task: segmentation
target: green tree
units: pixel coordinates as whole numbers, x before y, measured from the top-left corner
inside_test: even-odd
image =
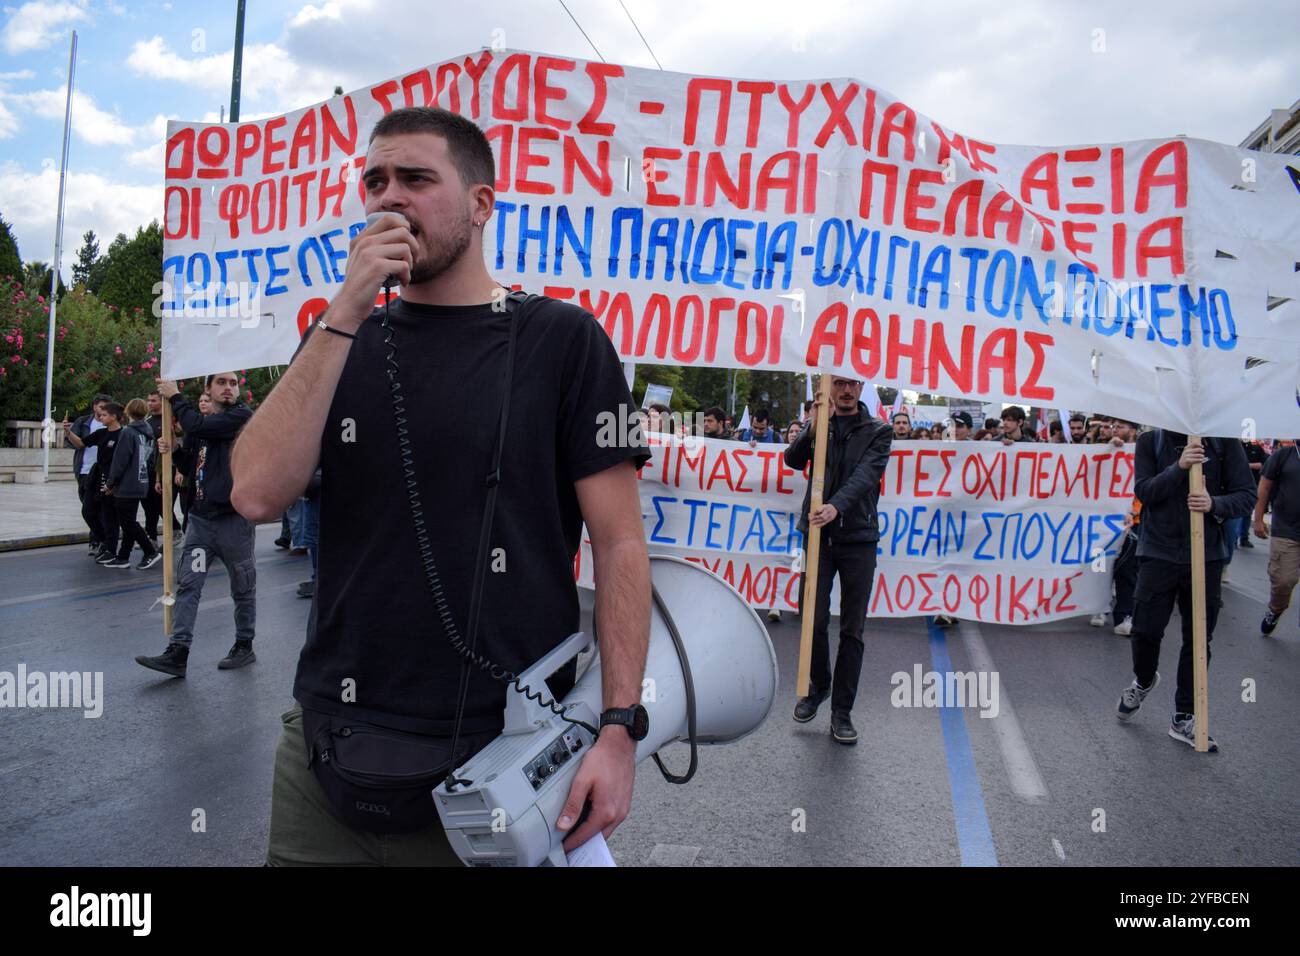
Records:
[[[32,261],[23,266],[23,287],[29,296],[36,296],[47,297],[50,291],[53,273],[48,263],[41,261]],[[58,295],[60,302],[66,293],[67,289],[60,275],[58,283]]]
[[[0,216],[0,280],[7,276],[21,277],[23,273],[23,268],[16,241],[13,237],[10,225]]]
[[[83,243],[77,254],[77,261],[72,270],[73,284],[87,285],[93,268],[99,257],[99,242],[93,230],[88,230],[83,237]]]
[[[155,284],[162,281],[163,235],[161,225],[155,219],[149,226],[138,228],[135,236],[128,240],[122,233],[113,241],[104,257],[91,268],[88,286],[101,301],[133,316],[137,310],[151,316]]]

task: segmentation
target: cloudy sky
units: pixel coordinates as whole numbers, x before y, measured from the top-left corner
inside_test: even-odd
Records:
[[[789,79],[851,76],[884,88],[947,126],[988,141],[1045,145],[1117,141],[1179,134],[1237,144],[1275,109],[1300,99],[1300,61],[1295,46],[1300,14],[1293,0],[1251,3],[1013,0],[1004,3],[906,0],[564,0],[589,41],[558,0],[323,0],[247,0],[242,118],[270,115],[328,99],[335,84],[350,90],[490,44],[595,59],[592,43],[608,61],[653,68],[655,63],[628,16],[629,12],[664,69],[690,73]],[[52,258],[69,36],[75,28],[79,39],[63,259],[66,278],[84,230],[94,228],[104,249],[113,236],[161,216],[162,142],[167,118],[214,122],[229,101],[235,1],[33,0],[4,7],[0,41],[0,216],[12,223],[24,260]]]

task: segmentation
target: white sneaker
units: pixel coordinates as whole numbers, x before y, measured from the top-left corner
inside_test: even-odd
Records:
[[[1103,627],[1106,623],[1106,613],[1101,613],[1093,616],[1090,620],[1090,625],[1096,627]]]
[[[767,616],[769,621],[778,622],[781,618],[781,614],[780,609],[774,609],[770,609]]]
[[[1131,616],[1126,616],[1121,623],[1115,626],[1114,631],[1116,635],[1127,637],[1131,636],[1132,630],[1132,625],[1133,621]]]

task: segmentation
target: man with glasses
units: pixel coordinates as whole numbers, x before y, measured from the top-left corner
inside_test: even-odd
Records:
[[[889,460],[895,431],[874,417],[860,400],[863,382],[836,376],[832,381],[832,417],[829,424],[823,504],[811,513],[811,482],[805,495],[798,529],[806,535],[810,524],[821,528],[818,578],[815,598],[810,693],[795,706],[795,721],[810,722],[827,696],[832,700],[831,733],[839,744],[856,744],[857,734],[850,717],[858,685],[864,648],[862,636],[875,569],[878,538],[877,506],[882,477]],[[787,465],[800,470],[813,460],[817,417],[822,401],[818,398],[809,424],[783,454]],[[835,575],[840,578],[840,612],[839,645],[833,677],[829,661],[830,593]]]

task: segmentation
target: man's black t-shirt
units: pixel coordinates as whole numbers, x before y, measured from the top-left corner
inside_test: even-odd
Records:
[[[1283,446],[1272,453],[1262,468],[1261,476],[1274,482],[1271,499],[1272,517],[1270,532],[1272,536],[1293,540],[1300,540],[1300,449],[1295,446]]]
[[[318,574],[316,592],[293,694],[304,705],[429,734],[450,732],[462,660],[450,646],[422,567],[399,455],[381,311],[357,330],[322,435]],[[572,566],[583,526],[574,483],[631,458],[638,468],[650,457],[643,445],[602,447],[596,443],[603,411],[620,423],[633,417],[630,395],[615,348],[591,315],[567,303],[537,298],[513,311],[518,326],[513,393],[485,581],[477,651],[518,674],[579,628],[579,608]],[[490,308],[426,306],[394,301],[391,306],[398,373],[414,467],[437,572],[459,634],[467,640],[469,599],[505,379],[510,313]],[[469,732],[501,728],[507,686],[473,668],[462,730]]]

